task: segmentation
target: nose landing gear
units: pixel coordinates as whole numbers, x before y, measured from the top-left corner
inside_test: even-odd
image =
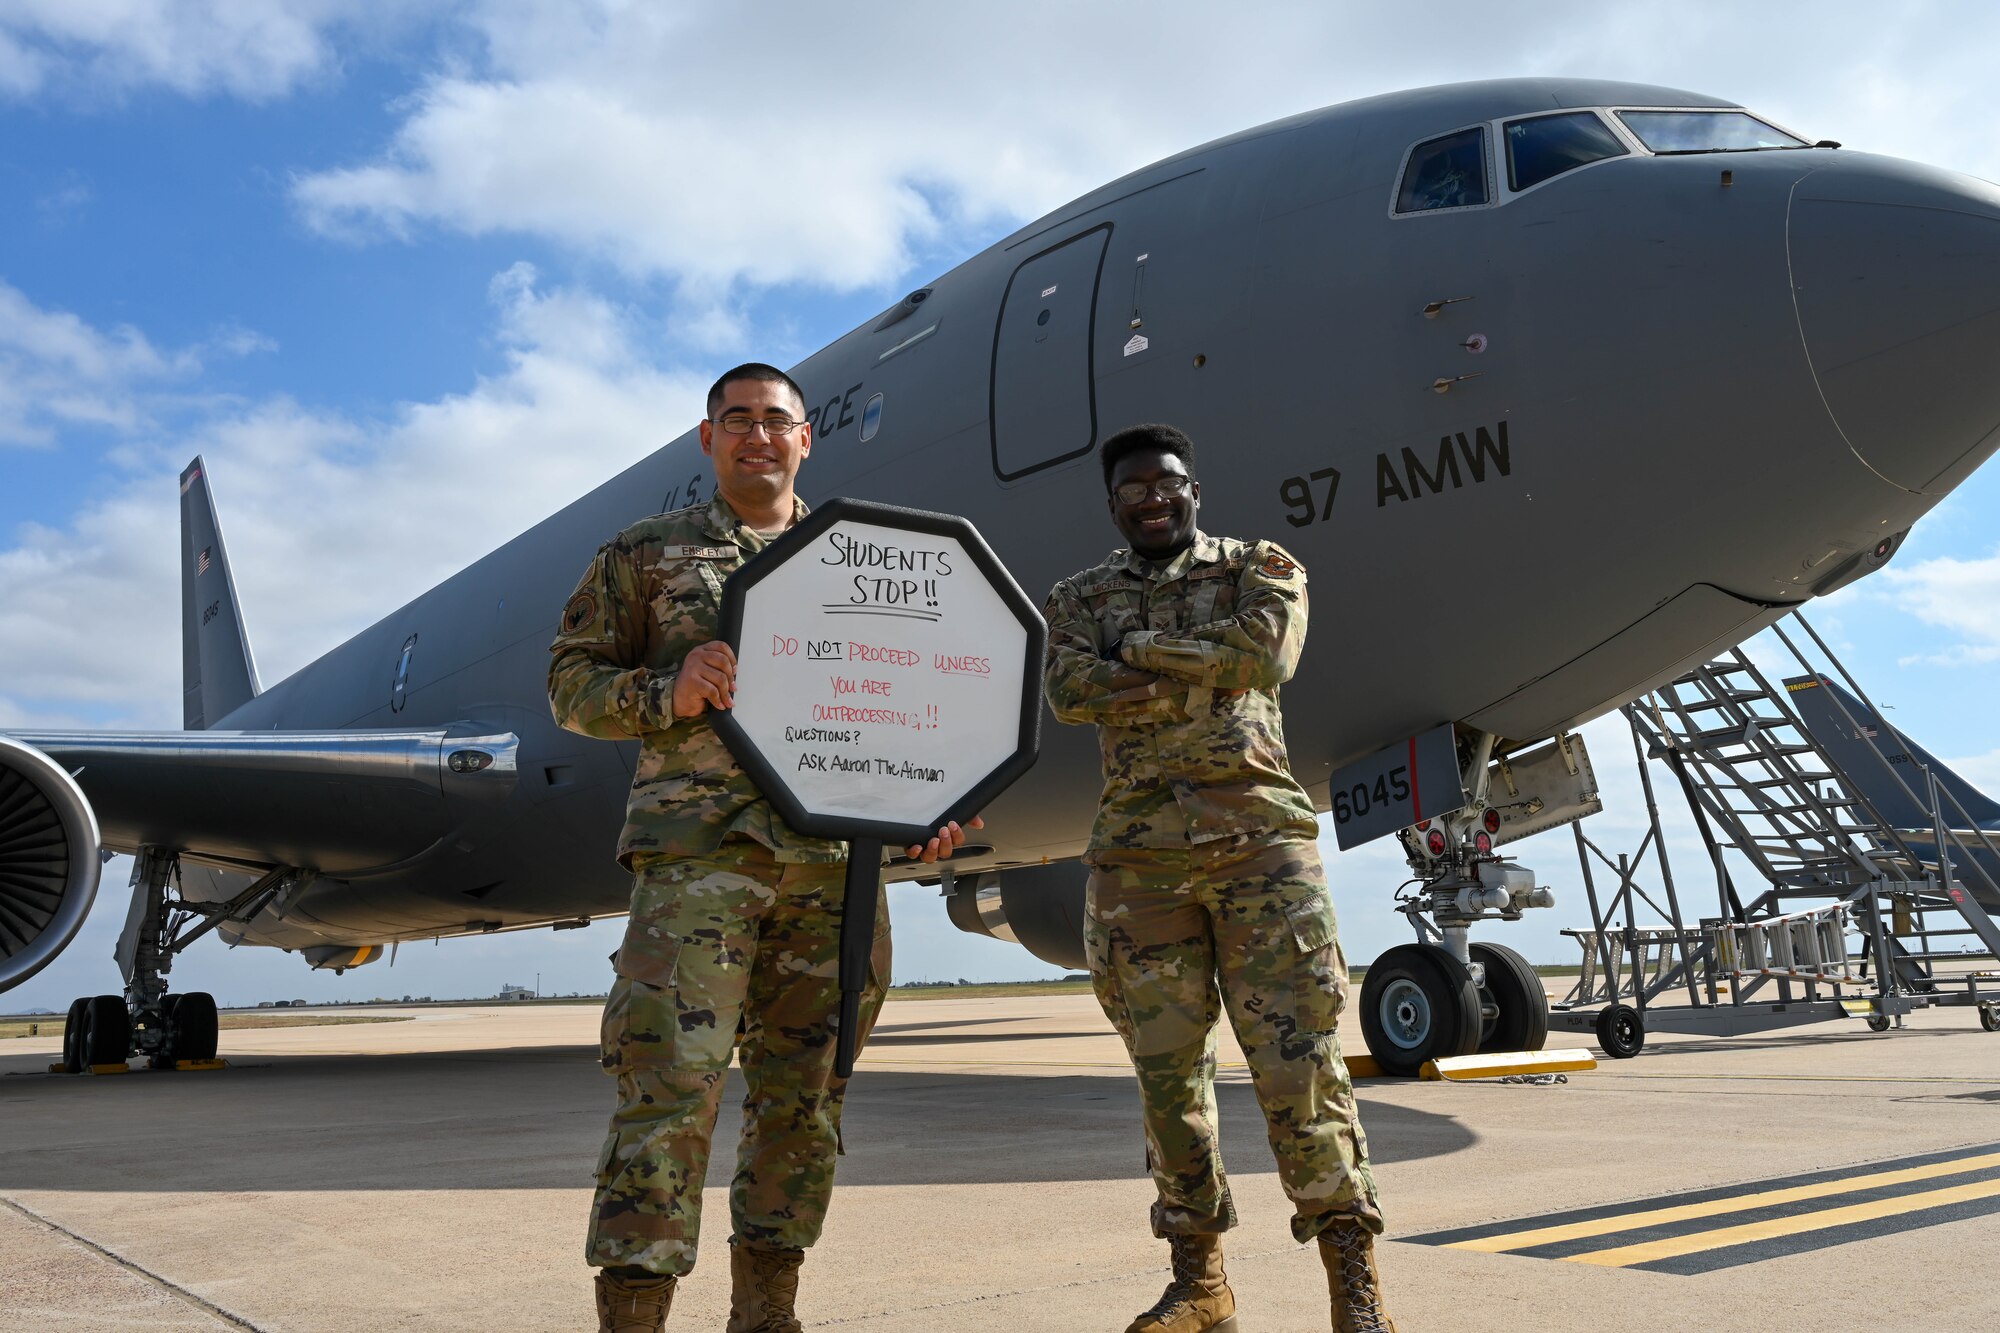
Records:
[[[1362,990],[1360,1019],[1365,1043],[1385,1074],[1414,1077],[1427,1061],[1476,1052],[1482,1028],[1480,997],[1470,970],[1448,951],[1430,943],[1400,945],[1385,952],[1367,969]]]

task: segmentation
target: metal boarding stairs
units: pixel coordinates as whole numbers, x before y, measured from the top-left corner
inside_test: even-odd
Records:
[[[1932,847],[1948,849],[1927,859],[1872,805],[1813,736],[1788,696],[1807,676],[1776,687],[1741,649],[1734,649],[1626,706],[1652,823],[1638,854],[1613,860],[1576,830],[1594,929],[1566,932],[1584,947],[1583,975],[1558,1010],[1635,1004],[1647,1026],[1722,1035],[1860,1013],[1879,1031],[1915,1008],[1935,1004],[1977,1004],[1985,1027],[2000,1031],[2000,971],[1984,970],[2000,958],[2000,929],[1967,886],[2000,900],[2000,887],[1972,848],[1979,845],[2000,867],[2000,849],[1927,769],[1917,768],[1917,787],[1885,763],[1918,806],[1933,812]],[[1666,856],[1647,759],[1670,770],[1686,799],[1715,876],[1719,914],[1688,930]],[[1882,717],[1809,624],[1792,617],[1854,696]],[[1658,855],[1664,905],[1636,881],[1650,844]],[[1726,854],[1746,860],[1764,887],[1746,902]],[[1593,879],[1590,854],[1619,877],[1611,902],[1601,904]],[[1781,625],[1772,631],[1814,682],[1823,677]],[[1687,1006],[1648,1008],[1674,988],[1686,988]],[[1662,928],[1640,927],[1640,902],[1652,908]],[[1839,705],[1858,735],[1866,731]]]

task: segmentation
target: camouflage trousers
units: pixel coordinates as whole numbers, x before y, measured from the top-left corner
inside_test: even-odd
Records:
[[[730,1202],[734,1235],[761,1244],[804,1249],[819,1238],[833,1185],[845,1081],[833,1075],[839,995],[838,944],[844,884],[843,864],[781,864],[761,844],[733,838],[703,859],[646,859],[637,863],[630,918],[602,1023],[602,1064],[617,1080],[618,1102],[598,1165],[586,1262],[599,1267],[638,1266],[661,1274],[684,1275],[694,1267],[708,1154],[733,1048],[737,1051],[747,1092]],[[877,931],[861,1018],[864,1042],[879,1010],[891,965],[887,904],[878,899]]]
[[[1349,983],[1321,860],[1314,842],[1294,837],[1239,837],[1177,849],[1105,849],[1091,852],[1084,930],[1096,996],[1126,1044],[1139,1078],[1149,1163],[1159,1193],[1151,1218],[1156,1236],[1225,1232],[1237,1221],[1215,1134],[1213,1089],[1217,1019],[1225,1009],[1247,1060],[1282,1184],[1296,1211],[1291,1228],[1303,1244],[1340,1219],[1354,1219],[1378,1235],[1383,1224],[1363,1133],[1336,1031]]]

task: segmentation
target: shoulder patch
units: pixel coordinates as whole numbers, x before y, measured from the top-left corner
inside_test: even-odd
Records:
[[[566,635],[573,634],[596,617],[598,606],[596,594],[588,589],[576,593],[566,605],[560,621],[561,632]]]
[[[1271,550],[1258,567],[1258,573],[1267,578],[1276,579],[1290,579],[1300,570],[1298,564],[1279,551]]]

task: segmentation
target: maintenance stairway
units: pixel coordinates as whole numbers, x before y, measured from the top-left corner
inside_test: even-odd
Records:
[[[1740,648],[1704,664],[1622,709],[1632,729],[1652,825],[1637,854],[1614,861],[1576,830],[1594,928],[1567,932],[1584,947],[1584,973],[1551,1025],[1596,1029],[1609,1052],[1620,1033],[1641,1039],[1645,1028],[1730,1034],[1857,1014],[1881,1031],[1915,1008],[1935,1004],[1976,1004],[1985,1027],[2000,1029],[2000,929],[1977,898],[2000,903],[2000,846],[1927,766],[1889,762],[1876,738],[1894,729],[1857,720],[1830,677],[1812,663],[1780,625],[1772,631],[1805,670],[1776,688]],[[1687,802],[1716,878],[1718,915],[1688,929],[1664,849],[1647,759],[1670,770]],[[1837,709],[1847,736],[1865,737],[1885,775],[1901,785],[1905,809],[1930,812],[1924,829],[1899,828],[1887,819],[1809,728],[1791,696],[1816,688]],[[1794,614],[1798,626],[1871,715],[1881,716],[1811,627]],[[1658,856],[1664,903],[1636,882],[1650,845]],[[1590,854],[1619,876],[1610,903],[1599,902]],[[1728,852],[1747,860],[1762,889],[1744,900]],[[1653,1004],[1676,988],[1685,989],[1687,1004]],[[1642,926],[1641,902],[1661,924]]]

